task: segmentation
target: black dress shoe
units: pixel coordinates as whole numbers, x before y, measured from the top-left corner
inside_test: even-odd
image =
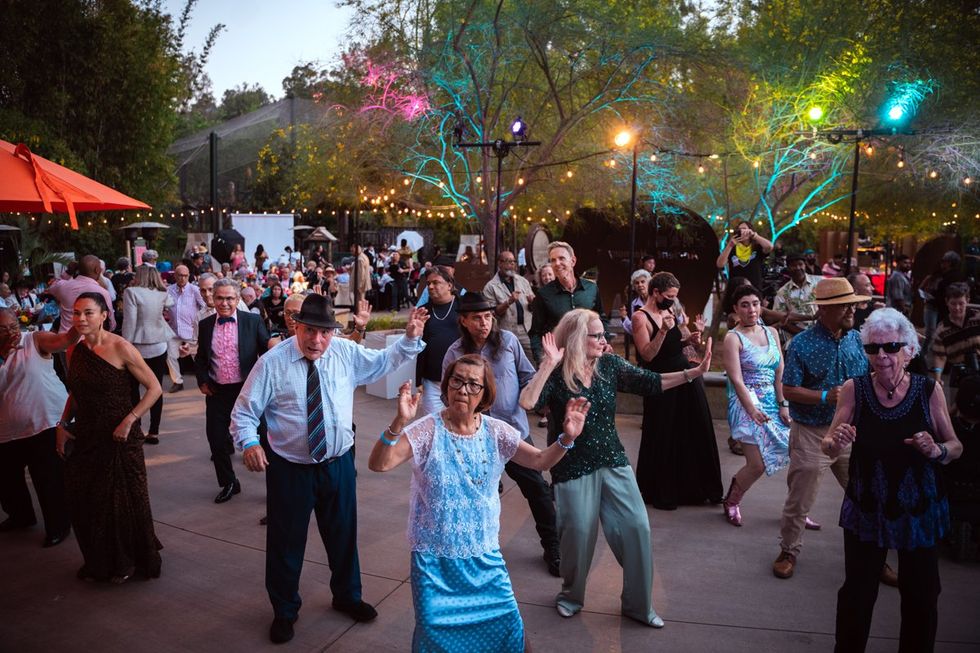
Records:
[[[158,445],[160,441],[157,434],[147,434],[144,439],[144,443],[150,445]]]
[[[182,391],[184,387],[182,382],[177,384],[173,384],[170,389],[168,393],[174,393]]]
[[[546,563],[549,574],[555,577],[560,577],[560,555],[556,552],[544,552],[543,558]]]
[[[233,496],[241,492],[241,486],[239,481],[235,480],[234,482],[224,486],[213,501],[218,504],[229,501]]]
[[[36,524],[36,521],[26,522],[17,521],[9,517],[0,523],[0,532],[7,532],[15,530],[30,528]]]
[[[294,636],[294,630],[293,625],[297,618],[275,617],[270,627],[269,634],[270,640],[274,643],[279,644],[289,642]]]
[[[377,616],[377,611],[370,605],[363,601],[351,604],[341,603],[335,600],[332,603],[333,609],[347,614],[353,618],[356,622],[368,622],[374,620]]]
[[[51,535],[47,535],[43,541],[42,548],[49,548],[58,545],[67,538],[71,531],[70,525],[62,531]]]
[[[261,525],[266,526],[268,523],[268,516],[264,516],[260,518],[259,523]]]

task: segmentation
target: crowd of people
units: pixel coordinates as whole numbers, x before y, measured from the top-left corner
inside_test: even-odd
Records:
[[[949,534],[956,489],[972,480],[960,463],[947,492],[944,466],[960,457],[980,418],[976,387],[980,316],[967,308],[972,294],[955,253],[945,255],[940,273],[913,284],[909,257],[900,257],[879,302],[867,274],[842,275],[845,267],[835,258],[818,270],[811,251],[786,257],[785,281],[771,298],[761,287],[770,243],[741,222],[716,262],[729,273],[721,309],[729,319],[720,357],[727,377],[729,447],[746,460],[725,488],[704,377],[710,370],[713,352],[704,317],[685,313],[679,279],[647,254],[629,278],[628,305],[618,310],[623,330],[635,345],[636,365],[613,352],[614,331],[595,282],[578,273],[572,245],[553,241],[532,283],[521,274],[514,252],[500,252],[494,274],[479,293],[457,285],[453,258],[437,255],[424,261],[407,246],[353,248],[348,268],[335,269],[319,248],[303,259],[289,248],[275,261],[259,245],[250,264],[240,245],[220,264],[200,245],[162,276],[156,251],[144,251],[139,266],[121,258],[110,276],[99,258],[83,255],[63,279],[31,284],[0,287],[0,390],[15,400],[0,402],[0,505],[7,514],[0,531],[28,528],[37,522],[23,472],[29,468],[45,526],[44,547],[60,544],[74,530],[83,559],[78,578],[117,583],[160,576],[162,560],[151,514],[143,446],[160,444],[164,377],[170,376],[169,393],[181,392],[191,372],[205,401],[203,425],[219,491],[213,502],[229,503],[243,488],[233,461],[237,447],[246,470],[264,473],[267,499],[265,583],[273,613],[268,637],[277,644],[292,640],[302,601],[298,590],[310,518],[314,514],[331,569],[333,608],[362,623],[376,619],[377,611],[362,598],[357,539],[354,390],[414,361],[417,381],[400,387],[394,417],[370,450],[368,467],[381,473],[411,461],[412,477],[408,536],[415,617],[414,650],[524,651],[529,644],[499,543],[501,475],[507,473],[529,503],[547,571],[562,580],[554,605],[561,618],[572,618],[582,610],[599,527],[623,570],[622,615],[653,628],[665,626],[652,601],[653,553],[648,510],[715,504],[732,526],[753,525],[742,513],[742,499],[758,479],[787,470],[787,494],[780,522],[780,550],[771,572],[788,580],[798,564],[805,530],[822,528],[810,516],[823,474],[829,468],[844,491],[841,518],[845,580],[838,597],[837,651],[865,650],[879,580],[897,585],[902,596],[902,650],[931,650],[938,618],[938,543]],[[382,350],[359,345],[372,313],[374,309],[409,309],[404,336]],[[643,414],[635,472],[616,427],[617,392],[642,396]],[[917,291],[937,315],[921,339],[907,317]],[[349,325],[339,323],[334,310],[342,287],[357,289]],[[544,447],[535,446],[528,411],[546,428]],[[54,323],[49,329],[21,330],[25,311],[34,324]],[[885,563],[889,548],[898,550],[898,574]]]

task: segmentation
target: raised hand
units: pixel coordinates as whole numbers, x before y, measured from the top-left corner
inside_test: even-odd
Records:
[[[676,318],[673,313],[668,311],[662,315],[662,329],[664,332],[668,331],[674,327],[676,323]]]
[[[698,314],[694,320],[694,330],[698,332],[703,332],[706,324],[703,314]]]
[[[410,422],[415,418],[422,395],[422,387],[420,386],[417,393],[413,396],[411,392],[411,383],[407,381],[399,387],[397,412],[399,420],[406,424]]]
[[[566,406],[566,411],[562,429],[567,439],[574,441],[582,432],[587,415],[592,404],[582,397],[577,397],[569,400]]]
[[[420,337],[423,332],[424,326],[429,317],[428,312],[423,308],[415,308],[410,311],[408,323],[406,327],[406,336],[410,338]]]
[[[545,360],[553,366],[557,366],[562,360],[564,352],[564,348],[559,349],[556,344],[554,336],[552,333],[546,333],[542,338],[542,347]]]
[[[701,362],[697,369],[700,371],[701,375],[705,374],[709,371],[712,354],[712,338],[709,337],[705,347],[705,352]]]
[[[362,299],[357,302],[356,311],[352,318],[357,329],[364,329],[370,320],[371,312],[371,307],[369,301]]]

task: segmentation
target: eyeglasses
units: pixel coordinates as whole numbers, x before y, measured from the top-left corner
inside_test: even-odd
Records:
[[[604,332],[597,333],[590,333],[586,334],[586,337],[595,339],[598,342],[602,342],[606,341],[606,336]]]
[[[863,345],[865,352],[869,355],[877,355],[882,348],[887,354],[895,354],[908,343],[902,342],[890,342],[888,343],[868,343]]]
[[[454,375],[449,378],[448,383],[449,389],[458,390],[465,386],[466,391],[471,394],[476,394],[482,391],[485,386],[473,381],[468,381],[460,377]]]
[[[283,315],[287,318],[293,318],[301,311],[297,310],[285,310]]]

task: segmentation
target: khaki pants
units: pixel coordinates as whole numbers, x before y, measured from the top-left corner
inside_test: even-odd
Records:
[[[790,463],[787,478],[788,494],[783,510],[781,522],[781,549],[798,557],[802,544],[802,537],[806,518],[813,506],[823,474],[829,467],[842,488],[846,488],[848,481],[848,471],[850,447],[846,448],[836,459],[831,459],[821,451],[820,444],[830,425],[810,426],[794,421],[791,426],[789,451],[790,455]]]
[[[167,359],[168,371],[173,384],[183,384],[183,377],[180,370],[179,359],[179,349],[181,344],[185,342],[191,345],[189,354],[192,358],[196,354],[197,346],[196,341],[186,340],[176,337],[168,340]]]

